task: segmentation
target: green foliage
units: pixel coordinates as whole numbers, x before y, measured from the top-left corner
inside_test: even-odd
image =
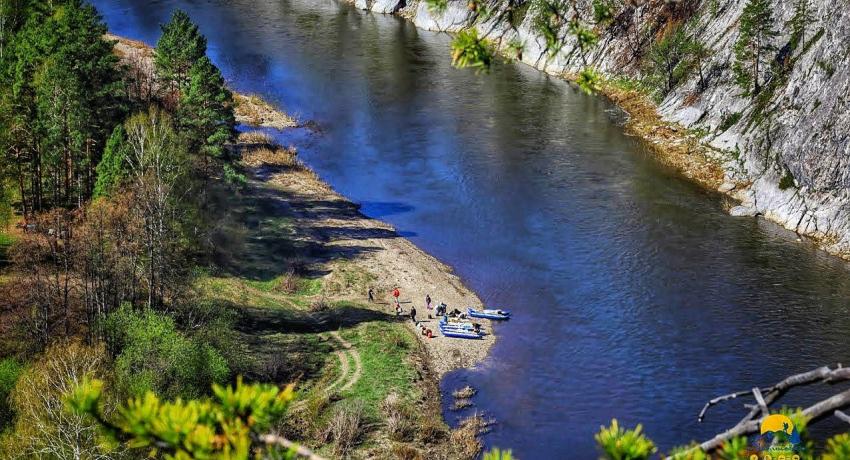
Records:
[[[749,460],[750,456],[748,452],[749,445],[746,437],[736,437],[724,443],[717,452],[719,460]]]
[[[494,54],[490,46],[482,39],[478,37],[477,29],[471,28],[460,31],[451,42],[452,56],[452,63],[455,67],[460,68],[473,67],[477,73],[484,72],[488,72],[493,60]]]
[[[106,318],[104,325],[111,347],[116,351],[115,364],[115,384],[120,394],[128,396],[138,396],[153,391],[168,399],[180,397],[197,397],[203,395],[212,383],[222,383],[229,375],[229,366],[219,351],[208,344],[191,338],[177,331],[174,321],[170,316],[150,310],[137,312],[125,306]]]
[[[24,366],[14,358],[6,358],[0,361],[0,431],[12,422],[14,414],[9,404],[8,400],[9,396],[15,385],[18,379],[24,370]]]
[[[740,27],[739,36],[734,46],[735,61],[733,67],[736,82],[744,91],[748,95],[757,95],[761,89],[761,74],[765,71],[764,67],[768,66],[770,56],[769,52],[775,50],[773,40],[777,33],[774,27],[774,21],[770,0],[748,0],[740,20]]]
[[[112,53],[113,42],[102,39],[107,30],[95,8],[78,0],[33,3],[17,17],[15,34],[3,38],[5,50],[0,65],[0,127],[0,150],[3,154],[2,163],[17,166],[1,173],[14,173],[26,185],[20,198],[27,209],[41,210],[56,205],[71,205],[89,197],[93,187],[93,171],[100,157],[105,141],[116,121],[124,115],[126,103],[122,74],[117,64],[119,59]]]
[[[582,24],[578,19],[574,19],[570,24],[569,31],[576,37],[576,46],[579,51],[583,61],[586,63],[586,55],[598,42],[599,38],[596,32]]]
[[[821,459],[824,460],[850,460],[850,434],[845,433],[834,436],[827,441],[825,450],[823,453]]]
[[[614,18],[614,14],[613,7],[608,0],[593,0],[592,3],[593,14],[595,23],[600,24],[609,24]]]
[[[653,442],[641,433],[642,427],[639,423],[636,428],[632,430],[627,430],[620,427],[617,420],[613,419],[610,427],[600,427],[600,431],[595,435],[595,439],[607,460],[647,460],[657,449]]]
[[[122,124],[118,124],[114,129],[106,144],[102,158],[96,169],[97,176],[93,196],[98,197],[109,196],[115,189],[128,175],[128,167],[126,159],[128,155],[126,140],[126,135]]]
[[[675,460],[710,460],[710,457],[698,445],[694,444],[687,446],[683,446],[672,449],[668,456]]]
[[[190,86],[190,71],[194,64],[206,55],[207,42],[199,30],[186,13],[180,10],[175,10],[172,15],[169,22],[161,27],[162,34],[156,45],[154,61],[158,77],[173,91],[183,92]]]
[[[805,41],[805,33],[809,24],[813,23],[815,19],[813,15],[809,4],[809,0],[796,0],[794,6],[794,14],[787,24],[791,30],[791,39],[790,43],[792,51],[796,49],[799,45]]]
[[[247,184],[247,177],[243,174],[237,171],[229,164],[224,164],[223,167],[224,178],[227,183],[240,187],[245,187]]]
[[[544,37],[546,44],[546,49],[551,57],[559,52],[563,45],[562,41],[559,35],[559,31],[564,22],[564,14],[565,14],[560,3],[548,0],[543,0],[532,3],[533,21],[533,29],[540,35]]]
[[[511,450],[502,451],[497,448],[488,451],[483,454],[483,460],[514,460]]]
[[[181,96],[177,119],[180,127],[187,132],[192,150],[199,149],[202,154],[212,157],[221,157],[224,152],[224,144],[232,140],[234,135],[235,119],[233,108],[233,99],[218,68],[205,56],[197,61],[191,68],[189,72],[189,86]]]
[[[448,0],[425,0],[429,9],[431,12],[440,13],[444,12],[447,8],[448,4]]]
[[[702,77],[702,61],[707,58],[709,51],[705,46],[688,36],[684,27],[679,27],[651,46],[647,59],[647,81],[658,90],[661,95],[666,94],[688,76],[692,69],[698,68],[700,72],[701,84],[704,84]]]
[[[0,458],[40,459],[89,458],[102,458],[108,454],[118,457],[112,446],[104,445],[98,438],[96,424],[79,415],[68,413],[63,408],[64,397],[85,379],[109,377],[105,365],[105,355],[102,347],[89,347],[76,342],[57,344],[47,349],[40,358],[20,374],[9,399],[11,408],[15,415],[14,424],[0,441]],[[107,412],[111,411],[110,401],[104,399],[100,408]]]
[[[585,67],[579,74],[576,82],[580,89],[586,93],[591,94],[595,93],[601,89],[602,79],[601,75],[596,70],[591,67]]]
[[[719,132],[723,132],[727,130],[733,126],[742,118],[743,114],[742,112],[731,112],[733,113],[726,114],[721,121],[717,129]]]
[[[214,385],[212,398],[196,400],[164,402],[152,392],[133,398],[124,406],[117,409],[116,414],[108,422],[98,408],[104,382],[89,378],[67,393],[66,404],[73,413],[90,416],[102,426],[106,435],[113,440],[124,442],[128,448],[147,450],[153,456],[161,452],[166,459],[221,459],[276,458],[295,458],[295,447],[285,452],[277,452],[261,439],[273,422],[282,416],[293,397],[293,390],[291,386],[281,391],[276,386],[259,384],[247,385],[239,377],[235,387]]]

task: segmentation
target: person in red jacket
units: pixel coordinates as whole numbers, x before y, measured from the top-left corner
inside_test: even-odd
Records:
[[[400,305],[399,304],[400,291],[398,287],[397,287],[392,291],[392,295],[394,298],[396,305]]]

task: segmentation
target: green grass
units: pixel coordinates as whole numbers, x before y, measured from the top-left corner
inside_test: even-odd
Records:
[[[362,377],[353,387],[342,395],[347,398],[364,400],[373,415],[377,416],[380,404],[390,392],[395,391],[408,401],[419,400],[419,390],[413,385],[417,374],[409,355],[417,348],[416,339],[411,331],[401,323],[369,322],[341,332],[342,336],[351,343],[360,353],[363,369]]]
[[[4,231],[5,230],[0,229],[0,267],[8,263],[8,250],[11,245],[15,242],[15,238]]]

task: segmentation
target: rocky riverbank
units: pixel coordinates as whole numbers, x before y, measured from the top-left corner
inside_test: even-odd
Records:
[[[785,73],[773,75],[771,83],[758,99],[742,95],[732,76],[733,46],[738,34],[738,24],[745,2],[738,0],[717,0],[710,2],[628,2],[620,6],[611,25],[597,27],[599,43],[586,58],[588,62],[610,80],[601,90],[631,115],[627,130],[649,141],[664,162],[675,166],[687,177],[736,199],[740,204],[729,209],[736,216],[762,216],[819,243],[824,250],[846,258],[850,257],[850,180],[846,159],[850,157],[850,111],[846,110],[850,100],[850,61],[846,38],[850,33],[850,18],[844,10],[836,13],[833,5],[823,0],[812,0],[807,3],[811,17],[800,45],[786,57]],[[473,20],[474,12],[466,1],[449,0],[443,12],[434,11],[425,1],[383,0],[355,0],[356,7],[378,13],[397,13],[425,30],[455,32],[473,23],[481,35],[496,40],[506,48],[519,42],[522,46],[520,61],[551,74],[573,79],[585,64],[575,50],[574,36],[566,33],[564,47],[551,57],[545,49],[545,40],[535,31],[532,13],[515,20],[516,30],[481,18]],[[697,21],[695,39],[708,48],[702,85],[698,75],[691,73],[657,103],[638,91],[624,89],[618,80],[640,78],[643,72],[641,56],[670,26],[689,20]],[[794,14],[793,2],[773,4],[776,25],[788,24]],[[790,41],[790,27],[779,27],[777,59]]]

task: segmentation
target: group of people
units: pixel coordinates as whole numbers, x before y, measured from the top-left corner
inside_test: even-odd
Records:
[[[411,320],[415,323],[416,327],[420,330],[421,334],[430,338],[433,336],[433,331],[425,326],[416,319],[417,312],[415,306],[412,306],[408,314]],[[391,293],[395,309],[396,315],[400,316],[404,314],[404,311],[400,303],[400,290],[398,287],[394,287]],[[375,294],[374,289],[370,287],[368,290],[368,298],[370,303],[375,303]],[[445,314],[446,309],[447,307],[445,303],[441,303],[437,308],[437,315]],[[427,309],[432,311],[432,300],[429,294],[426,294],[425,303]],[[427,317],[431,318],[430,313]]]

